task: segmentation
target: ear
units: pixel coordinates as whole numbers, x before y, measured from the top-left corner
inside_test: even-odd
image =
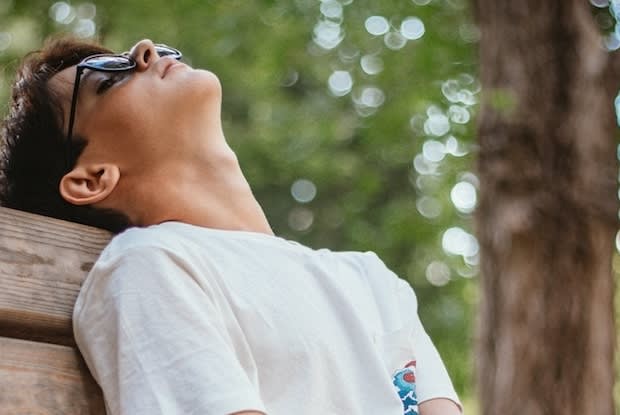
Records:
[[[117,165],[106,163],[82,165],[76,165],[74,169],[64,175],[60,182],[59,190],[63,198],[70,203],[77,205],[87,205],[96,203],[102,201],[112,193],[119,181],[120,177],[120,171]]]

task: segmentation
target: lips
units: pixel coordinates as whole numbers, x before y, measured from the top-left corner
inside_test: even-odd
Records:
[[[181,63],[176,60],[172,59],[167,59],[171,62],[166,62],[165,67],[164,65],[161,77],[162,78],[164,78],[171,67],[178,65],[182,65],[182,63]]]

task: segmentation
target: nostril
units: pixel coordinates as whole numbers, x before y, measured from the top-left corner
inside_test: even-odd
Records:
[[[148,63],[149,60],[151,55],[151,52],[148,48],[144,53],[143,58],[145,63]]]

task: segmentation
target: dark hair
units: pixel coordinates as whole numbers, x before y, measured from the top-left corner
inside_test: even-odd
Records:
[[[67,169],[65,138],[63,126],[63,115],[58,96],[49,87],[48,81],[58,72],[68,67],[75,65],[89,55],[111,52],[98,45],[69,38],[61,38],[48,41],[41,50],[27,55],[19,67],[12,89],[12,96],[8,113],[3,123],[0,138],[0,205],[12,208],[103,228],[117,233],[132,225],[127,216],[114,210],[74,205],[64,200],[59,192],[59,183]],[[87,144],[83,137],[75,136],[73,140],[73,152],[70,165],[74,165]]]

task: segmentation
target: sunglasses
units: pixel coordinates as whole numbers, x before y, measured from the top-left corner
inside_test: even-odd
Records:
[[[76,74],[72,96],[66,144],[67,148],[66,153],[66,160],[67,170],[71,169],[72,151],[72,132],[74,124],[80,80],[83,72],[86,69],[102,72],[116,72],[131,71],[135,69],[137,65],[136,61],[130,56],[126,54],[97,54],[85,58],[76,66]],[[180,60],[182,56],[181,52],[171,47],[161,44],[155,44],[155,50],[159,57],[170,56],[175,59]]]

